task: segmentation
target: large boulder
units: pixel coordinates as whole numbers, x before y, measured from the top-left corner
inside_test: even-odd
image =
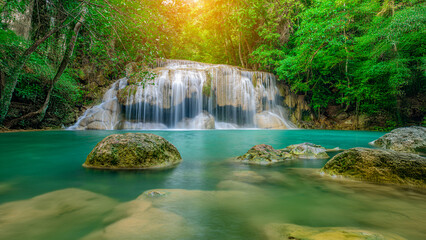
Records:
[[[292,156],[296,158],[309,159],[324,159],[329,158],[328,154],[326,152],[327,150],[323,147],[319,145],[317,145],[310,143],[306,142],[299,144],[291,145],[281,150],[284,151],[288,151]]]
[[[236,160],[244,163],[260,165],[268,165],[276,163],[282,162],[291,157],[290,153],[283,152],[279,150],[275,150],[272,146],[264,144],[260,144],[253,147],[245,154],[236,158]]]
[[[321,171],[331,175],[339,175],[361,180],[378,183],[386,183],[421,186],[426,186],[426,158],[420,156],[415,154],[402,153],[386,150],[362,148],[354,148],[345,151],[332,158],[321,170]]]
[[[274,224],[269,224],[265,227],[265,231],[266,239],[271,240],[303,239],[306,240],[328,240],[332,239],[337,240],[369,240],[373,239],[382,240],[386,239],[389,240],[403,240],[404,238],[396,235],[390,234],[386,234],[386,235],[369,231],[359,229],[338,227],[310,227],[302,226],[291,224],[286,224],[272,223]]]
[[[96,146],[88,156],[83,166],[88,168],[111,169],[140,169],[165,168],[173,166],[181,162],[182,160],[181,156],[175,146],[162,137],[153,134],[139,133],[128,133],[124,134],[117,134],[111,135],[105,138],[100,142]]]
[[[399,128],[395,129],[389,133],[388,133],[376,140],[371,143],[372,145],[387,149],[390,149],[396,151],[412,153],[417,153],[426,154],[426,127],[414,126],[410,127]]]

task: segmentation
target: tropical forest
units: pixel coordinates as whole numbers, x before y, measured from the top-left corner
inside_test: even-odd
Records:
[[[38,0],[0,0],[0,239],[49,239],[114,240],[118,239],[175,240],[197,239],[270,240],[298,239],[302,240],[348,240],[357,239],[426,240],[426,2],[422,0]]]

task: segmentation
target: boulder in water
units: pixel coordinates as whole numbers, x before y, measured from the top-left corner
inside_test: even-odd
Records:
[[[401,240],[405,239],[399,236],[387,234],[385,235],[364,230],[350,228],[334,227],[320,227],[316,228],[296,225],[292,224],[286,224],[272,223],[274,224],[269,224],[265,227],[265,231],[266,239],[271,240],[303,239],[306,240],[328,240],[332,239],[345,240],[363,240],[378,239],[397,240]]]
[[[96,146],[88,156],[83,166],[88,168],[111,169],[142,169],[165,168],[174,166],[182,161],[180,154],[175,146],[162,137],[153,134],[139,133],[127,133],[125,134],[117,134],[111,135],[105,138],[100,142]]]
[[[331,175],[338,175],[371,182],[380,183],[388,183],[405,185],[426,186],[426,158],[420,156],[415,154],[402,153],[386,150],[362,148],[354,148],[345,151],[332,158],[321,170],[321,171]]]
[[[328,154],[326,152],[327,150],[323,147],[319,145],[317,145],[310,143],[306,142],[299,144],[291,145],[281,150],[284,151],[288,151],[292,156],[296,158],[311,159],[324,159],[329,158]]]
[[[383,148],[401,152],[415,153],[426,154],[426,127],[414,126],[412,127],[397,128],[374,141],[370,144]]]
[[[282,162],[291,157],[290,153],[283,152],[279,150],[275,150],[272,146],[264,144],[260,144],[253,147],[245,154],[236,158],[236,160],[242,162],[250,164],[264,165],[268,165],[276,163]]]

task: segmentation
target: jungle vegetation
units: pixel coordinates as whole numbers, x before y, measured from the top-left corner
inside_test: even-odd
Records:
[[[317,119],[326,114],[329,107],[338,106],[340,110],[354,114],[363,114],[384,120],[377,123],[387,127],[394,127],[408,123],[425,124],[426,96],[426,2],[419,0],[170,0],[0,0],[0,124],[10,128],[59,126],[72,123],[83,107],[94,103],[104,89],[115,80],[124,76],[126,64],[133,62],[151,63],[158,58],[183,59],[205,62],[235,65],[251,69],[272,72],[295,92],[306,96]]]

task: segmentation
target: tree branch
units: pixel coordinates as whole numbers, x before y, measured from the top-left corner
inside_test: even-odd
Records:
[[[80,20],[76,24],[73,31],[73,35],[70,40],[69,45],[67,49],[64,54],[64,56],[58,69],[56,74],[52,80],[51,85],[49,89],[44,103],[42,107],[36,111],[27,114],[18,118],[12,120],[8,122],[5,126],[8,128],[12,127],[21,121],[25,119],[33,117],[38,115],[37,121],[43,120],[49,104],[51,95],[55,85],[67,67],[73,52],[78,35],[79,32],[83,24],[87,11],[87,9],[84,5],[81,13]]]

